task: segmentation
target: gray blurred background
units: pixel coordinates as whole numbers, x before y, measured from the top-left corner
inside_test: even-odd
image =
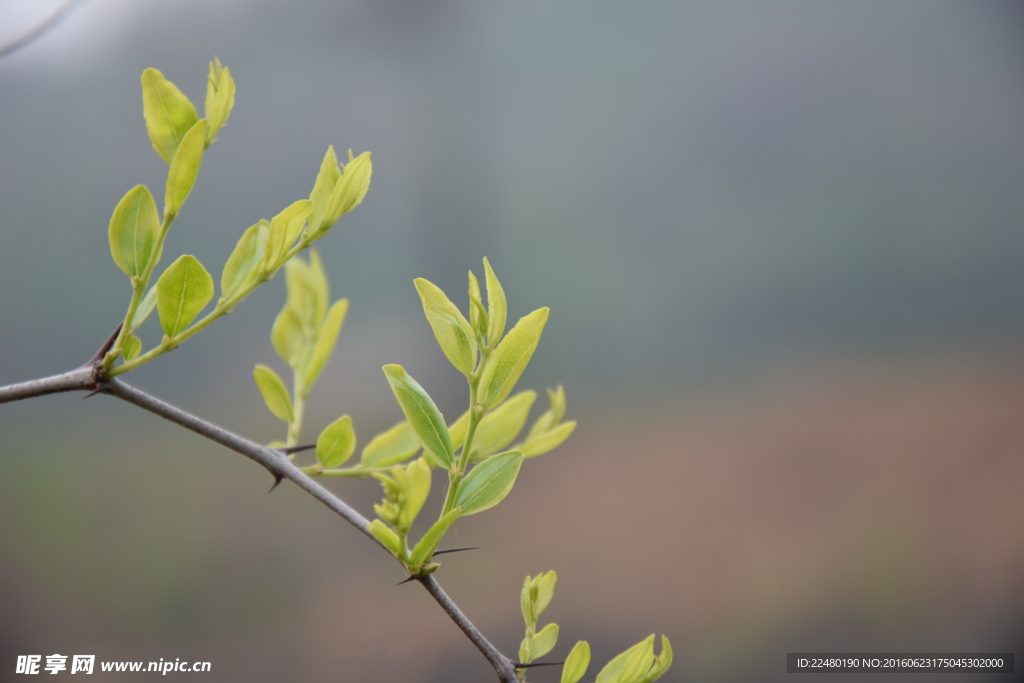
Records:
[[[561,579],[548,617],[562,626],[558,658],[579,638],[596,651],[588,682],[608,658],[654,631],[670,635],[677,657],[667,681],[783,680],[789,651],[1024,651],[1024,147],[1024,10],[1013,2],[675,2],[387,0],[83,0],[55,29],[0,64],[0,385],[63,371],[83,363],[122,317],[131,289],[109,256],[106,228],[114,204],[136,182],[162,196],[164,165],[150,147],[141,113],[138,75],[155,66],[201,104],[207,62],[218,54],[238,83],[235,109],[168,241],[165,262],[191,252],[217,276],[241,231],[309,192],[326,145],[373,151],[374,181],[365,202],[319,243],[335,294],[353,301],[337,352],[313,394],[305,439],[342,413],[352,414],[361,443],[401,418],[379,366],[402,362],[453,419],[464,409],[465,384],[438,352],[411,281],[426,276],[464,306],[466,273],[488,255],[504,285],[513,318],[548,304],[553,314],[522,387],[565,385],[577,432],[560,450],[528,463],[506,504],[457,524],[451,543],[484,548],[446,559],[438,578],[473,620],[509,655],[523,636],[517,595],[524,576],[555,567]],[[390,560],[316,502],[287,484],[268,497],[269,476],[246,460],[115,399],[56,396],[0,407],[0,680],[10,679],[17,654],[92,653],[100,660],[205,659],[217,681],[492,681],[488,665],[424,593]],[[284,436],[250,380],[254,362],[281,366],[269,343],[270,325],[285,296],[281,278],[256,292],[233,314],[128,381],[260,442]],[[55,2],[0,0],[0,42],[34,24]],[[381,492],[375,482],[327,483],[367,515]],[[155,317],[140,334],[148,345],[160,337]],[[557,681],[558,671],[536,671],[530,680]]]

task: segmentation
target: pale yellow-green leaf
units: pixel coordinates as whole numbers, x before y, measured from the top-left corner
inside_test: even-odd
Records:
[[[345,415],[327,426],[318,437],[316,444],[316,456],[319,463],[325,468],[338,467],[349,459],[356,447],[356,436],[350,416]]]
[[[413,428],[421,444],[446,468],[451,468],[454,456],[450,438],[443,416],[425,390],[399,365],[387,365],[383,368],[390,385],[403,412]],[[462,506],[465,514],[466,507]]]
[[[156,303],[162,327],[167,337],[173,337],[185,329],[212,298],[214,291],[212,277],[195,257],[190,255],[183,255],[168,267],[157,281]]]
[[[531,441],[556,427],[561,421],[564,415],[566,407],[565,391],[563,386],[559,385],[556,390],[547,389],[550,404],[550,408],[537,419],[528,434],[527,441]]]
[[[294,312],[286,306],[278,314],[272,327],[271,334],[272,345],[278,354],[293,370],[298,367],[305,347],[305,338],[302,332],[301,326]]]
[[[642,677],[650,669],[653,662],[653,651],[654,633],[644,640],[628,649],[611,660],[601,671],[596,678],[595,683],[637,683],[639,678],[630,679],[627,675],[633,676],[638,669],[643,669],[638,676]],[[646,668],[642,667],[646,661]]]
[[[385,467],[405,461],[417,452],[420,448],[420,444],[411,425],[408,421],[403,421],[374,437],[363,450],[361,456],[361,463],[365,468]]]
[[[234,105],[235,95],[235,85],[229,69],[222,66],[219,59],[215,57],[214,62],[209,63],[209,72],[206,91],[205,106],[205,114],[209,124],[206,136],[206,146],[213,142],[217,133],[227,120]]]
[[[488,327],[487,336],[489,345],[493,346],[498,343],[504,331],[507,317],[507,303],[503,289],[486,257],[482,260],[485,268],[485,279],[488,302]]]
[[[372,173],[371,152],[365,152],[346,164],[340,177],[336,182],[327,200],[322,221],[321,233],[336,222],[340,217],[357,206],[363,199],[368,189]]]
[[[546,625],[541,631],[537,633],[531,638],[527,638],[524,642],[528,641],[529,661],[534,661],[549,653],[556,645],[559,632],[559,628],[557,624],[552,623]]]
[[[532,629],[536,629],[537,619],[537,615],[534,614],[533,609],[534,602],[531,591],[533,584],[531,577],[527,576],[525,580],[521,593],[521,609],[526,625]]]
[[[401,543],[399,538],[393,530],[380,520],[376,519],[371,522],[369,526],[370,532],[397,558],[400,554]]]
[[[640,683],[652,683],[665,674],[673,662],[673,652],[668,638],[663,635],[661,639],[662,651],[655,659],[654,665],[648,673],[641,678]]]
[[[200,119],[185,135],[177,149],[168,171],[165,194],[165,214],[172,216],[176,215],[192,190],[201,168],[205,146],[205,138],[207,127],[206,119]]]
[[[482,296],[478,280],[473,272],[469,270],[468,275],[469,286],[468,286],[470,321],[471,326],[475,332],[478,340],[482,340],[486,339],[488,320],[487,312],[482,302]]]
[[[308,388],[313,386],[331,356],[341,331],[348,308],[348,299],[340,299],[331,306],[326,315],[304,373],[304,386]]]
[[[144,323],[156,306],[156,299],[157,289],[154,284],[145,295],[137,308],[130,324],[130,329],[134,330]]]
[[[493,351],[484,366],[480,375],[478,399],[486,410],[501,402],[511,391],[529,362],[538,344],[549,314],[549,309],[545,307],[537,310],[520,319]]]
[[[330,294],[329,285],[319,252],[315,249],[309,249],[308,283],[314,294],[313,321],[316,328],[322,326],[330,301]]]
[[[590,663],[591,653],[589,644],[585,641],[578,641],[572,649],[566,659],[563,668],[560,683],[577,683],[585,675]]]
[[[318,300],[321,294],[316,283],[310,266],[300,257],[295,257],[284,264],[287,294],[286,306],[291,309],[300,323],[304,334],[311,338],[315,338],[322,321],[321,312],[326,311],[326,302]]]
[[[119,202],[113,211],[108,230],[108,235],[113,259],[118,267],[129,276],[139,276],[145,271],[153,254],[156,239],[160,229],[160,221],[154,201],[148,189],[142,185],[138,185],[128,192]]]
[[[335,186],[342,173],[333,146],[329,146],[325,155],[309,198],[313,205],[309,226],[309,231],[314,234],[329,226],[324,224],[324,214],[328,201]]]
[[[549,605],[553,597],[554,591],[557,581],[557,576],[556,571],[552,570],[538,576],[535,582],[537,593],[534,602],[533,613],[539,618]]]
[[[459,310],[448,298],[442,290],[423,278],[417,278],[414,283],[421,300],[425,315],[444,354],[459,371],[468,376],[476,366],[477,346],[472,327]]]
[[[154,148],[163,160],[170,164],[181,141],[199,118],[195,108],[185,95],[158,70],[150,68],[144,71],[141,78],[144,116],[148,134]]]
[[[282,380],[272,369],[264,365],[258,364],[254,370],[254,380],[270,412],[283,421],[290,423],[294,420],[294,416],[291,398]]]
[[[409,529],[412,525],[423,506],[429,495],[431,486],[431,467],[421,458],[410,463],[405,469],[405,473],[407,481],[406,499],[401,512],[399,522],[404,529]]]
[[[270,223],[262,220],[247,229],[239,240],[224,266],[221,279],[222,300],[227,300],[249,283],[256,277],[264,252],[269,235]]]
[[[293,203],[273,218],[263,260],[260,269],[267,274],[275,271],[281,266],[288,251],[293,245],[307,219],[312,206],[308,198]]]
[[[550,451],[562,444],[572,433],[577,425],[576,421],[570,421],[561,424],[554,429],[542,435],[515,447],[523,453],[525,458],[531,458],[541,455]]]
[[[142,342],[136,335],[129,335],[125,340],[122,347],[122,353],[125,360],[129,361],[138,356],[142,348]]]
[[[480,422],[475,435],[471,460],[477,460],[499,451],[512,442],[524,426],[531,407],[536,397],[536,392],[526,389],[505,401],[497,408],[488,413]]]
[[[473,468],[459,486],[455,504],[463,509],[463,516],[472,515],[491,508],[501,502],[512,489],[523,461],[523,455],[516,450],[503,454],[492,456]]]
[[[435,523],[415,546],[411,554],[410,563],[414,567],[428,561],[432,556],[444,535],[461,514],[461,508],[456,507]]]

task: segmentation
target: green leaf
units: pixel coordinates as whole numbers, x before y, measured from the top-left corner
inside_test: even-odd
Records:
[[[304,374],[304,386],[308,388],[313,386],[331,356],[342,328],[349,304],[348,299],[340,299],[334,303],[328,311],[325,317]]]
[[[652,683],[666,673],[673,661],[673,655],[671,645],[668,638],[663,635],[661,640],[662,648],[661,654],[656,657],[654,664],[650,671],[641,679],[640,683]]]
[[[486,459],[473,469],[460,484],[455,504],[463,509],[463,517],[484,511],[500,503],[512,489],[523,461],[523,455],[516,450]]]
[[[325,468],[338,467],[350,458],[356,447],[356,436],[350,416],[345,415],[327,426],[318,437],[316,444],[316,456],[319,463]]]
[[[122,353],[125,360],[129,361],[138,356],[142,348],[142,342],[136,335],[129,335],[125,340],[122,347]]]
[[[589,644],[585,641],[578,641],[572,649],[566,659],[564,664],[560,683],[577,683],[585,674],[588,669],[591,657],[591,652]]]
[[[319,329],[325,318],[330,298],[329,285],[319,253],[316,249],[309,249],[309,264],[307,272],[307,285],[314,294],[313,309],[313,322],[315,327]]]
[[[143,102],[143,111],[148,133],[153,146],[162,159],[170,165],[181,141],[199,118],[195,108],[185,95],[158,70],[150,68],[144,71],[141,78]]]
[[[480,459],[500,450],[512,442],[524,426],[531,407],[536,397],[536,391],[526,390],[503,402],[500,406],[489,413],[480,421],[475,436],[471,460]]]
[[[338,180],[342,174],[333,146],[329,146],[325,155],[309,198],[313,205],[309,226],[311,232],[316,233],[328,227],[324,222],[324,213],[331,194]]]
[[[142,185],[138,185],[128,192],[119,202],[113,212],[109,226],[108,235],[113,259],[118,267],[130,277],[139,276],[145,271],[153,254],[155,242],[160,229],[160,221],[154,201],[148,189]]]
[[[165,215],[175,216],[192,190],[201,168],[205,146],[205,138],[207,127],[206,119],[201,119],[186,133],[175,153],[168,172],[165,194]]]
[[[534,661],[549,653],[556,645],[559,632],[559,628],[557,624],[552,623],[547,625],[539,632],[531,637],[524,640],[528,650],[530,659],[527,661]]]
[[[268,221],[262,220],[250,227],[244,232],[227,261],[222,272],[221,283],[222,299],[227,300],[249,283],[257,276],[259,265],[263,257],[269,235],[270,225]]]
[[[450,437],[443,416],[427,393],[423,389],[400,365],[384,365],[384,370],[390,385],[403,412],[413,428],[422,445],[446,468],[451,468],[454,458]]]
[[[511,391],[526,367],[536,348],[549,315],[549,309],[545,307],[537,310],[523,317],[505,337],[491,354],[483,368],[480,376],[478,397],[485,410],[501,402]]]
[[[162,327],[167,337],[174,337],[185,329],[212,298],[214,291],[212,277],[195,257],[190,255],[183,255],[168,267],[157,281],[156,303]]]
[[[575,428],[577,423],[576,421],[570,421],[560,425],[553,430],[543,435],[516,447],[522,452],[526,458],[531,458],[548,452],[559,446],[571,435]]]
[[[371,152],[364,152],[345,166],[342,174],[333,187],[325,205],[321,228],[317,234],[322,234],[343,215],[357,206],[363,199],[368,189],[372,173]]]
[[[206,91],[205,104],[205,112],[209,125],[205,143],[208,147],[214,140],[217,133],[227,120],[234,105],[235,93],[235,85],[228,68],[222,67],[219,59],[215,57],[214,61],[209,64],[209,72]]]
[[[551,407],[536,420],[527,437],[527,441],[531,441],[549,431],[559,424],[564,416],[566,405],[564,387],[560,385],[554,391],[549,388],[547,391]]]
[[[326,310],[326,302],[318,301],[321,294],[310,267],[301,257],[295,257],[284,264],[287,294],[286,305],[295,315],[304,334],[314,339],[322,322],[321,313]]]
[[[425,315],[444,354],[459,371],[469,377],[476,365],[477,346],[473,329],[459,310],[448,298],[442,290],[423,278],[419,278],[414,281],[422,303]]]
[[[454,422],[448,427],[449,432],[453,445],[453,449],[460,449],[464,444],[465,438],[467,434],[470,411],[467,410]]]
[[[476,335],[477,340],[483,342],[486,338],[488,322],[488,315],[486,309],[483,305],[481,292],[478,280],[473,272],[470,270],[468,274],[469,284],[468,292],[470,305],[470,323]]]
[[[361,464],[367,468],[385,467],[405,461],[417,452],[421,446],[409,421],[403,421],[384,432],[377,435],[364,448],[361,455]]]
[[[369,530],[394,556],[399,557],[401,545],[400,539],[394,531],[379,519],[374,519],[369,526]]]
[[[489,345],[493,346],[499,342],[504,331],[507,317],[507,307],[506,298],[502,287],[489,263],[486,256],[483,260],[485,271],[485,278],[488,301],[488,329],[487,336]]]
[[[287,253],[301,232],[304,224],[312,208],[310,200],[305,199],[295,202],[281,212],[271,220],[271,227],[261,268],[264,273],[271,273],[277,270],[282,264]]]
[[[614,658],[603,668],[596,678],[595,683],[637,683],[643,675],[649,671],[653,662],[653,650],[654,634]]]
[[[406,498],[399,519],[399,523],[403,529],[409,529],[428,498],[431,486],[431,469],[421,457],[409,464],[405,469],[407,483]]]
[[[270,368],[264,365],[258,364],[254,370],[254,380],[270,412],[280,419],[290,424],[294,419],[292,402],[288,392],[279,376]]]
[[[294,370],[299,367],[302,353],[305,349],[306,339],[303,333],[301,324],[293,310],[286,306],[279,313],[274,322],[271,333],[271,339],[273,347],[280,357]]]
[[[534,614],[533,608],[534,602],[532,595],[533,581],[528,575],[525,580],[521,593],[521,610],[527,627],[532,631],[536,628],[538,616]]]
[[[551,570],[552,571],[539,575],[535,581],[537,592],[534,599],[533,612],[538,619],[549,605],[553,597],[554,591],[557,581],[557,575],[555,571]]]
[[[436,522],[416,545],[412,552],[410,563],[414,567],[428,561],[433,555],[444,535],[461,514],[461,508],[456,507]]]
[[[137,308],[130,324],[130,329],[134,330],[143,324],[155,308],[157,290],[154,284],[145,295]]]

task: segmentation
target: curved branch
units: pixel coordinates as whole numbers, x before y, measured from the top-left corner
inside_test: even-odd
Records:
[[[245,456],[267,469],[277,481],[289,479],[355,527],[380,547],[385,548],[369,531],[369,521],[303,472],[280,450],[269,448],[248,440],[167,403],[116,379],[112,379],[97,383],[93,376],[93,367],[85,367],[63,374],[0,388],[0,403],[67,391],[92,389],[106,393],[153,413]],[[518,683],[514,663],[495,648],[461,611],[432,576],[428,575],[416,578],[493,667],[501,683]]]
[[[57,24],[64,15],[78,0],[64,0],[45,18],[41,22],[19,35],[0,45],[0,58],[23,47],[42,35]]]

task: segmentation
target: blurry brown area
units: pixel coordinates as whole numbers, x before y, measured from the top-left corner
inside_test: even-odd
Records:
[[[521,633],[517,593],[524,575],[553,568],[560,573],[555,599],[545,618],[563,626],[557,658],[580,638],[595,645],[595,667],[652,631],[670,635],[678,662],[665,680],[783,680],[786,651],[1013,651],[1024,635],[1024,542],[1018,530],[1024,513],[1024,356],[959,355],[913,362],[799,363],[692,392],[673,406],[582,415],[579,431],[557,452],[529,462],[509,500],[492,512],[461,520],[445,545],[482,545],[479,551],[446,557],[438,578],[472,619],[506,652],[515,652]],[[7,549],[0,558],[0,655],[95,653],[99,660],[188,659],[212,661],[215,681],[489,681],[487,665],[416,584],[396,587],[401,569],[293,486],[264,496],[269,479],[249,462],[127,412],[138,435],[155,430],[160,438],[143,458],[126,448],[72,455],[51,444],[30,458],[5,458],[0,479],[0,547]],[[332,482],[330,486],[367,513],[379,490],[373,482]],[[556,681],[558,671],[536,671],[529,680]]]

